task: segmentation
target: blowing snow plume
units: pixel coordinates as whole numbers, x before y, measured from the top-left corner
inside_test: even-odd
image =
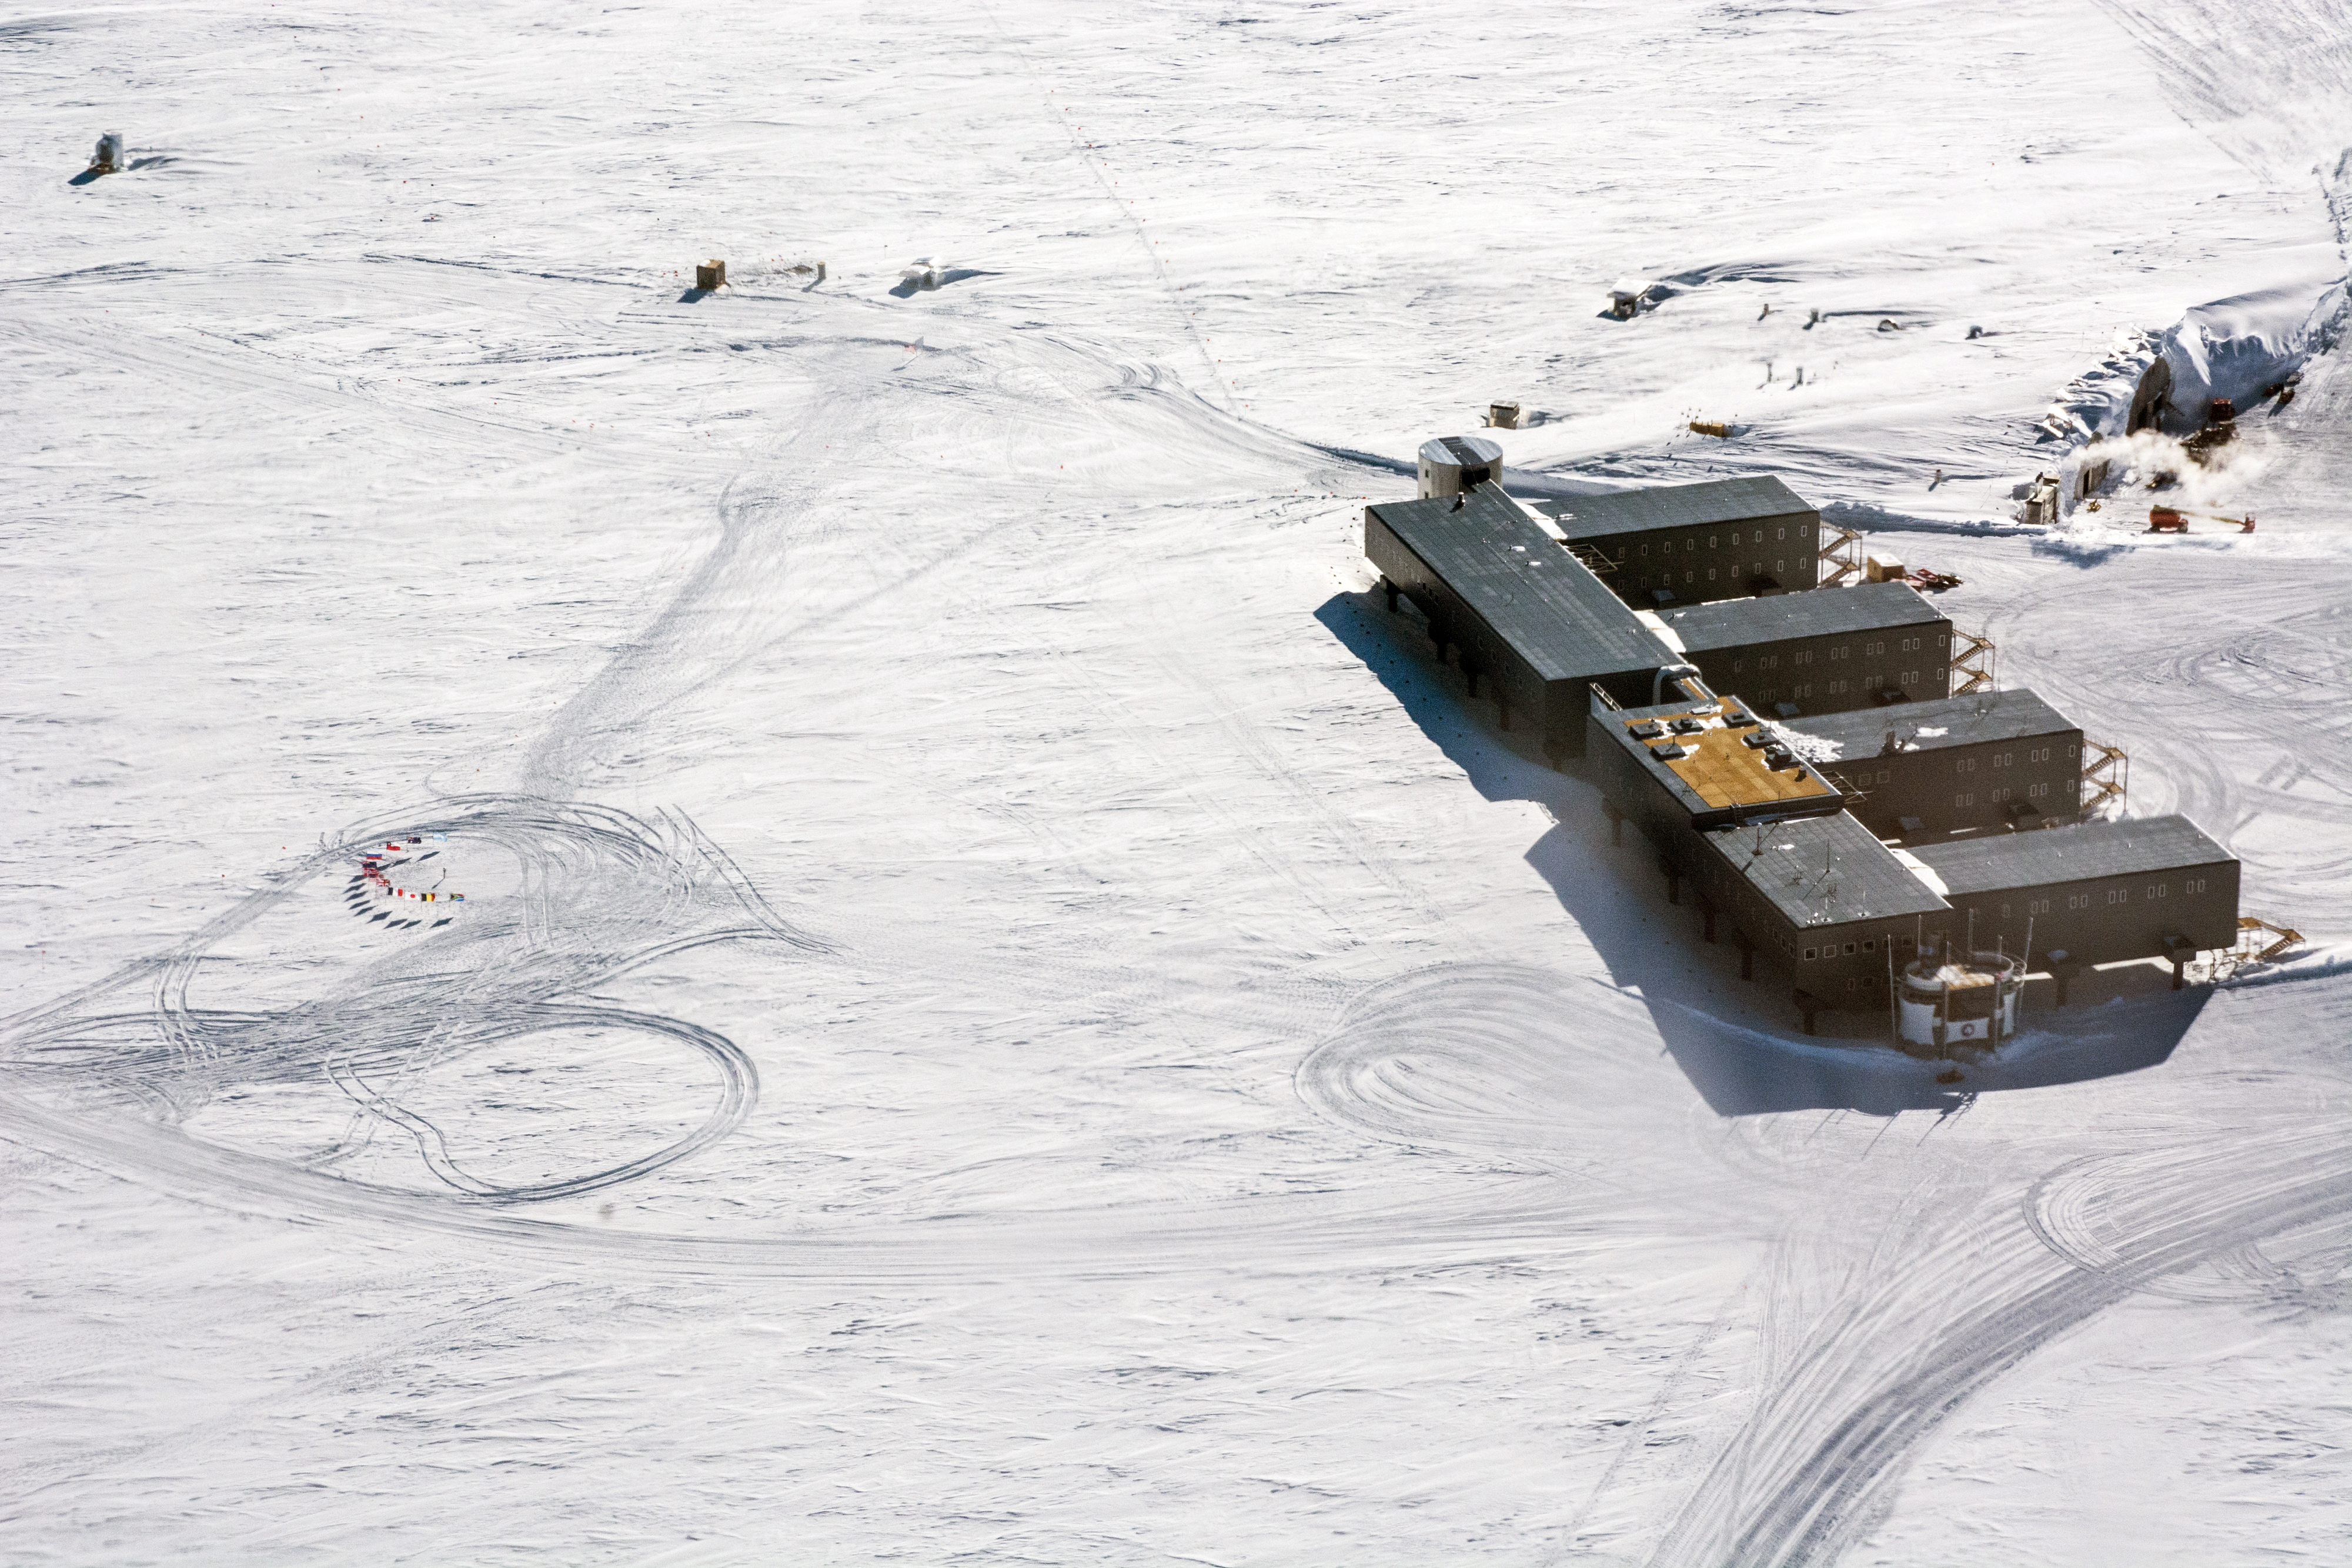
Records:
[[[2107,464],[2126,488],[2137,490],[2157,486],[2167,503],[2205,508],[2225,506],[2239,490],[2260,476],[2272,461],[2267,448],[2235,440],[2192,453],[2182,439],[2152,429],[2092,442],[2079,455],[2082,466]]]
[[[2171,501],[2200,507],[2220,506],[2268,465],[2265,449],[2238,441],[2208,444],[2193,441],[2214,399],[2229,399],[2242,419],[2272,396],[2312,358],[2335,344],[2348,310],[2346,287],[2341,277],[2312,278],[2196,306],[2162,333],[2128,332],[2119,338],[2104,361],[2066,387],[2042,418],[2043,439],[2080,444],[2055,463],[2063,496],[2086,496],[2101,486],[2097,475],[2083,485],[2084,471],[2109,464],[2109,477],[2144,485],[2163,474],[2174,476],[2163,494]]]

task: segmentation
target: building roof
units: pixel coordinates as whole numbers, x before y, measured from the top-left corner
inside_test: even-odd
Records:
[[[1767,476],[1633,489],[1559,500],[1546,507],[1570,540],[1798,515],[1814,516],[1814,510],[1777,477]]]
[[[1761,825],[1728,826],[1706,832],[1705,841],[1797,927],[1832,925],[1875,919],[1892,919],[1946,910],[1951,907],[1851,815],[1842,811]]]
[[[2233,857],[2184,816],[2091,821],[2060,828],[1959,839],[1911,848],[1910,852],[1945,881],[1952,897],[2232,862]]]
[[[1666,649],[1615,595],[1511,500],[1484,485],[1462,497],[1381,503],[1368,509],[1547,680],[1576,679],[1657,667],[1674,661]]]
[[[1809,764],[1794,763],[1777,768],[1769,766],[1763,748],[1748,746],[1747,737],[1761,733],[1756,725],[1724,722],[1744,716],[1744,703],[1720,700],[1626,709],[1595,708],[1595,715],[1615,742],[1643,759],[1646,771],[1703,827],[1734,807],[1744,819],[1780,814],[1832,811],[1842,809],[1843,796]]]
[[[1417,455],[1422,462],[1446,466],[1500,466],[1503,456],[1502,446],[1490,439],[1475,436],[1435,437],[1423,444]]]
[[[1829,588],[1758,598],[1727,600],[1658,612],[1664,622],[1693,653],[1785,641],[1946,622],[1946,617],[1906,584],[1890,582]]]
[[[1903,751],[1929,750],[2033,737],[2077,730],[2079,727],[2029,689],[1981,693],[1872,709],[1783,720],[1786,728],[1837,744],[1844,759],[1884,755],[1889,732],[1895,734]]]

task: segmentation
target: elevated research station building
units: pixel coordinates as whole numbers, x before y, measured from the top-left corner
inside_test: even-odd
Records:
[[[1759,960],[1787,976],[1808,1026],[1820,1009],[1885,1009],[1906,1044],[1999,1043],[2029,962],[2064,978],[2085,966],[2158,956],[2180,969],[2195,953],[2231,947],[2238,938],[2239,864],[2187,818],[2083,821],[2087,743],[2080,727],[2032,691],[1953,690],[1958,637],[1948,617],[1905,582],[1818,587],[1821,517],[1776,478],[1743,478],[1527,505],[1503,492],[1499,447],[1480,438],[1453,438],[1423,447],[1423,497],[1367,507],[1364,543],[1391,610],[1419,609],[1441,659],[1457,657],[1472,694],[1495,699],[1505,728],[1528,730],[1556,765],[1580,758],[1617,830],[1632,821],[1654,848],[1673,901],[1691,893],[1709,938],[1737,943],[1747,978]]]

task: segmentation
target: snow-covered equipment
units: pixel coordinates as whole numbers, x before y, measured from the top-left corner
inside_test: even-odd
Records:
[[[123,137],[120,131],[103,132],[97,142],[90,168],[91,172],[101,173],[120,172],[128,166]]]
[[[1488,426],[1493,428],[1517,429],[1522,414],[1521,405],[1516,402],[1495,402],[1490,404],[1487,421]]]
[[[2029,526],[2046,526],[2058,521],[2060,490],[2056,476],[2046,472],[2037,475],[2027,493],[2019,520]]]
[[[698,265],[695,269],[697,290],[712,291],[727,285],[726,264],[723,259],[710,259]]]
[[[945,275],[950,269],[947,262],[935,258],[918,258],[914,264],[903,269],[901,273],[902,284],[917,289],[929,290],[938,288],[945,279]]]
[[[1503,452],[1499,444],[1483,437],[1450,436],[1430,439],[1419,448],[1419,497],[1423,499],[1460,495],[1482,484],[1500,481]]]

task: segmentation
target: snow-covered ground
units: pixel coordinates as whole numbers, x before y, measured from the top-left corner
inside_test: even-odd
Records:
[[[2224,1563],[2352,1555],[2352,435],[2337,309],[2352,181],[2352,25],[2329,0],[1855,7],[1328,5],[598,9],[491,2],[399,7],[64,6],[1,22],[0,589],[8,791],[0,1150],[7,1173],[0,1556],[13,1563]],[[1958,1090],[1890,1051],[1800,1038],[1771,987],[1744,988],[1578,781],[1535,765],[1368,590],[1360,502],[1406,491],[1412,449],[1504,397],[1532,419],[1496,436],[1530,489],[1773,471],[1888,553],[1967,580],[1942,601],[2028,684],[2133,754],[2131,810],[2189,812],[2245,860],[2247,904],[2312,938],[2295,963],[2173,995],[2158,970],[2110,973]],[[2150,538],[2126,493],[2036,532],[2013,524],[2015,486],[2079,453],[2037,422],[2102,403],[2150,342],[2221,383],[2304,367],[2297,398],[2244,417],[2240,457],[2198,498],[2260,524]],[[1622,277],[1672,291],[1631,322],[1598,314]],[[97,134],[119,128],[134,166],[76,183]],[[389,881],[428,904],[350,880],[389,841]]]

